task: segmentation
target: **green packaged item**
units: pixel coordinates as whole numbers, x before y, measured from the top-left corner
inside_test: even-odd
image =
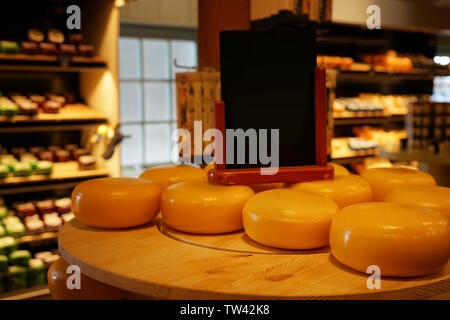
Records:
[[[4,225],[16,224],[21,223],[21,221],[17,216],[11,215],[3,218],[3,220],[2,220]]]
[[[0,51],[3,53],[11,54],[15,54],[20,53],[20,48],[18,43],[17,42],[9,41],[0,41]]]
[[[2,164],[0,164],[0,179],[3,179],[7,177],[9,173],[9,169],[6,165]]]
[[[15,158],[11,157],[6,157],[2,159],[2,164],[6,166],[8,170],[8,172],[12,172],[14,171],[14,167],[17,162],[17,160]]]
[[[6,288],[9,292],[10,291],[25,289],[27,286],[27,269],[23,267],[13,265],[8,268],[8,271],[6,279]]]
[[[27,279],[27,283],[29,287],[41,285],[45,284],[46,280],[46,269],[45,265],[42,260],[38,259],[30,259],[28,268],[29,267]]]
[[[15,265],[24,267],[28,267],[31,257],[31,253],[27,250],[17,250],[9,254],[9,261],[10,265]]]
[[[6,235],[6,232],[3,226],[1,224],[0,227],[0,237],[2,237]]]
[[[53,163],[49,161],[38,161],[37,164],[36,170],[36,174],[41,175],[49,175],[52,173],[53,167]]]
[[[0,206],[0,219],[1,219],[7,216],[8,212],[7,208],[2,206]]]
[[[32,171],[30,164],[31,163],[23,162],[18,162],[17,164],[16,162],[13,168],[13,172],[14,176],[19,177],[26,177],[31,175]]]
[[[8,270],[8,260],[7,256],[3,255],[0,255],[0,273],[7,272]]]
[[[38,159],[32,156],[28,156],[26,157],[22,157],[20,162],[28,164],[31,170],[36,170],[37,168]]]
[[[0,254],[5,255],[7,255],[12,252],[16,250],[18,246],[17,243],[17,242],[13,237],[7,236],[5,237],[0,238]]]
[[[4,98],[1,98],[0,101],[0,115],[6,116],[7,117],[11,117],[17,115],[19,112],[19,108],[16,104],[9,100]]]
[[[25,234],[26,233],[26,229],[24,225],[25,224],[19,223],[5,224],[5,230],[7,235],[12,236],[20,236]]]

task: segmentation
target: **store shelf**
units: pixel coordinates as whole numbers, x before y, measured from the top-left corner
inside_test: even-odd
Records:
[[[7,292],[0,295],[0,300],[16,300],[39,299],[49,299],[50,297],[50,293],[47,285],[41,285],[43,286],[39,286],[33,287],[18,291]]]
[[[79,170],[77,162],[68,162],[64,163],[54,163],[53,173],[49,176],[39,175],[34,175],[27,177],[9,177],[0,181],[0,195],[13,194],[38,191],[51,190],[74,186],[84,180],[94,178],[105,177],[109,175],[107,169],[83,170]]]
[[[381,156],[389,159],[395,161],[415,161],[428,163],[433,164],[437,164],[446,166],[450,166],[450,155],[440,155],[434,154],[430,152],[418,151],[403,151],[395,153],[391,153],[382,151],[380,153]]]
[[[340,69],[338,73],[338,81],[350,81],[373,80],[387,80],[391,79],[396,80],[432,80],[436,76],[446,76],[450,75],[450,69],[439,68],[431,69],[414,69],[409,72],[389,72],[379,67],[374,68],[370,67],[358,67],[354,69],[346,69],[344,70]]]
[[[343,116],[336,116],[335,114],[334,119],[334,126],[355,125],[378,124],[382,124],[398,122],[404,122],[407,115],[399,115],[377,116],[360,116],[362,117],[357,116],[353,117]]]
[[[0,54],[0,71],[25,71],[48,72],[83,72],[102,71],[106,70],[106,62],[97,57],[65,57],[63,58],[58,56],[44,55],[14,54]]]
[[[48,232],[44,232],[37,234],[32,234],[24,235],[18,238],[18,244],[22,245],[23,244],[27,244],[36,243],[44,241],[50,241],[57,240],[57,231],[46,231]]]
[[[374,153],[365,155],[348,157],[336,158],[332,158],[331,162],[342,165],[357,163],[359,163],[363,162],[366,158],[370,158],[378,156]]]
[[[107,122],[106,116],[99,112],[82,104],[70,104],[61,109],[57,114],[40,113],[35,116],[29,116],[19,115],[9,118],[4,116],[0,116],[0,133],[27,132],[56,131],[73,130],[78,128],[81,126],[86,126],[105,123]]]

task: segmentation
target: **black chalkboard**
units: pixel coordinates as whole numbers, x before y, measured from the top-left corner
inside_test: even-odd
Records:
[[[315,139],[315,120],[314,75],[316,64],[316,46],[314,30],[304,29],[288,31],[224,31],[220,33],[221,93],[225,106],[225,129],[279,129],[279,151],[280,167],[286,167],[312,165],[316,164]],[[258,164],[250,164],[247,155],[245,164],[237,164],[236,151],[234,164],[226,163],[226,169],[236,169],[264,167],[258,160]]]

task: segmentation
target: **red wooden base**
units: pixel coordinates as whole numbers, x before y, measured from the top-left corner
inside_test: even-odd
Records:
[[[266,183],[278,183],[282,182],[289,183],[302,182],[327,179],[334,179],[334,169],[330,164],[325,166],[310,166],[288,167],[280,167],[278,171],[275,175],[261,175],[260,168],[244,169],[231,169],[227,170],[213,169],[209,170],[208,177],[209,182],[214,184],[231,185],[242,185]]]

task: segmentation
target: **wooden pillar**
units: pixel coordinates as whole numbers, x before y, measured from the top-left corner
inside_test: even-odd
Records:
[[[198,48],[199,66],[219,68],[219,32],[223,30],[246,30],[250,29],[250,0],[199,0],[198,5]]]

